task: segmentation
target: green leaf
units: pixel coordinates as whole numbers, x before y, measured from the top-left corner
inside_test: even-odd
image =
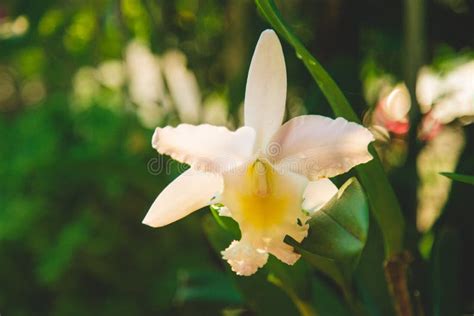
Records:
[[[232,281],[229,276],[220,271],[201,269],[197,269],[193,270],[185,270],[179,271],[177,276],[178,282],[175,294],[175,301],[181,304],[192,302],[201,302],[205,301],[214,302],[223,302],[229,304],[241,304],[242,300],[241,295],[233,285]]]
[[[268,269],[271,271],[267,278],[269,282],[277,286],[285,292],[291,299],[302,316],[315,316],[317,315],[311,303],[311,297],[312,289],[310,267],[308,263],[303,260],[300,260],[292,266],[286,264],[271,256],[267,264]]]
[[[462,182],[468,184],[474,185],[474,176],[468,175],[459,174],[455,173],[444,172],[440,173],[440,174],[451,179],[455,181]]]
[[[368,316],[376,316],[380,315],[389,316],[395,316],[394,312],[393,305],[385,277],[384,269],[382,265],[377,263],[384,261],[384,248],[382,234],[378,225],[374,225],[375,220],[372,215],[370,218],[369,230],[366,244],[361,255],[360,260],[353,274],[353,281],[358,291],[359,296],[364,306]]]
[[[325,316],[323,315],[340,316],[355,315],[354,311],[353,311],[346,305],[337,288],[333,286],[330,280],[321,275],[315,274],[312,279],[313,293],[313,297],[312,302],[315,310],[317,311],[318,315]]]
[[[341,187],[336,195],[320,210],[315,212],[309,222],[310,228],[309,234],[300,245],[300,248],[323,257],[339,261],[352,261],[358,258],[365,244],[367,236],[369,223],[368,207],[363,190],[356,178],[351,178]],[[356,262],[351,262],[352,268],[354,268]]]
[[[369,146],[370,151],[374,158],[372,161],[363,165],[356,167],[360,181],[366,191],[370,206],[375,218],[380,226],[384,237],[385,251],[387,257],[399,252],[402,250],[403,243],[404,221],[398,200],[395,195],[373,146]],[[335,115],[343,117],[350,121],[360,123],[359,119],[340,89],[334,81],[319,63],[304,46],[284,22],[273,0],[256,0],[256,4],[262,14],[277,32],[295,49],[297,57],[301,59],[315,81],[327,99]]]
[[[214,204],[210,206],[211,213],[217,224],[232,235],[234,239],[240,239],[240,230],[238,224],[232,218],[219,215],[219,209],[225,206],[218,204]]]
[[[369,220],[368,205],[362,188],[356,178],[351,178],[342,186],[334,198],[321,209],[314,213],[309,222],[310,228],[308,237],[300,244],[288,237],[284,240],[295,247],[302,256],[306,260],[323,273],[330,277],[341,289],[348,302],[354,307],[355,302],[352,294],[352,273],[356,266],[367,239]]]

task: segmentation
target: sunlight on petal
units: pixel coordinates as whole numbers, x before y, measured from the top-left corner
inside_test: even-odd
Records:
[[[310,180],[318,180],[319,178],[332,177],[346,172],[356,165],[370,161],[372,157],[368,150],[368,144],[374,140],[372,133],[360,125],[338,118],[334,120],[326,117],[315,115],[308,115],[294,118],[283,125],[270,141],[266,154],[269,160],[278,165],[278,167],[305,175]]]

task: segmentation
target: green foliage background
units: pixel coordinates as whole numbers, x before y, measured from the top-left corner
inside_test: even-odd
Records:
[[[160,54],[171,48],[180,48],[188,58],[188,67],[195,72],[203,95],[218,91],[228,98],[230,115],[236,120],[243,97],[247,71],[252,51],[260,32],[269,25],[259,16],[253,1],[141,0],[59,1],[4,0],[0,4],[0,17],[25,15],[29,22],[28,31],[22,36],[0,39],[0,71],[12,73],[17,88],[28,80],[40,78],[46,89],[45,97],[33,103],[25,101],[19,90],[0,105],[0,314],[6,315],[192,315],[237,314],[248,306],[248,298],[237,289],[253,285],[235,283],[225,271],[226,265],[212,249],[203,229],[202,219],[210,210],[203,210],[172,225],[154,230],[140,223],[157,194],[183,169],[174,163],[170,172],[154,175],[146,167],[157,155],[150,145],[152,130],[142,126],[135,113],[105,93],[84,111],[76,111],[71,104],[72,76],[81,66],[95,66],[105,59],[122,58],[128,41],[139,39],[149,42],[153,52]],[[401,1],[310,1],[278,1],[280,9],[304,43],[335,79],[358,114],[362,116],[366,108],[362,92],[362,72],[364,65],[374,63],[403,81],[403,5]],[[474,311],[472,287],[474,261],[472,257],[473,227],[472,186],[455,182],[447,207],[431,233],[434,246],[428,258],[422,258],[418,251],[420,236],[415,227],[416,184],[415,157],[422,144],[413,140],[406,165],[390,175],[407,221],[406,246],[415,256],[410,282],[421,293],[416,304],[423,306],[427,315],[457,315]],[[444,1],[426,1],[426,61],[430,63],[473,47],[474,5],[472,1],[466,1],[465,11],[454,10]],[[358,291],[371,315],[391,315],[382,272],[383,248],[379,231],[372,217],[368,241],[355,274],[357,284],[366,286]],[[331,108],[287,43],[283,43],[288,71],[290,97],[299,98],[306,112],[332,116]],[[311,298],[321,315],[344,315],[335,286],[325,276],[315,273]],[[460,173],[474,174],[474,128],[465,127],[467,145],[458,168]],[[288,298],[281,289],[269,284],[276,297]],[[291,273],[291,279],[298,279],[298,271],[306,267],[297,266]],[[267,296],[254,287],[256,297],[265,300]],[[336,180],[340,185],[347,177]]]

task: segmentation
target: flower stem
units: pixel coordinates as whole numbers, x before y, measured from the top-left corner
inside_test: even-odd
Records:
[[[407,279],[407,272],[410,264],[413,259],[409,252],[405,251],[391,257],[385,261],[384,266],[385,275],[395,307],[396,314],[399,316],[413,316],[413,310],[411,302]]]

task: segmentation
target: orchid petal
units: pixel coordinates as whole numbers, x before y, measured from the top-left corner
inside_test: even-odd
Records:
[[[244,111],[245,121],[245,125],[254,128],[257,134],[256,149],[263,147],[271,136],[276,132],[283,120],[285,110],[286,92],[286,71],[284,58],[282,48],[278,38],[273,30],[266,30],[261,35],[257,44],[251,63],[248,75],[245,96],[245,107]]]
[[[395,121],[400,121],[404,119],[408,113],[411,107],[411,98],[408,90],[405,84],[398,84],[390,93],[387,97],[384,103],[384,111],[390,120]]]
[[[439,122],[443,124],[448,124],[458,118],[474,115],[474,92],[468,91],[460,91],[462,92],[455,93],[449,97],[446,97],[440,100],[434,107],[431,113],[433,117]]]
[[[346,172],[356,165],[370,161],[372,157],[368,150],[368,144],[375,139],[370,131],[358,124],[350,122],[342,118],[333,119],[316,115],[308,115],[294,118],[283,125],[270,141],[267,150],[267,158],[275,164],[278,169],[286,169],[304,175],[311,181],[327,177],[332,177]]]
[[[244,162],[252,155],[255,137],[255,133],[253,129],[249,127],[242,127],[235,131],[231,131],[224,127],[218,127],[206,124],[196,126],[187,124],[181,124],[176,127],[157,128],[153,136],[152,143],[153,147],[159,152],[163,154],[169,155],[174,159],[183,163],[187,163],[197,170],[219,173],[237,166]]]
[[[234,240],[229,247],[222,251],[222,255],[225,260],[227,260],[232,269],[237,275],[248,276],[253,274],[260,268],[264,266],[268,259],[268,253],[264,251],[260,251],[253,247],[248,241],[244,240],[238,241]]]
[[[313,181],[309,182],[305,190],[304,194],[303,209],[311,212],[315,212],[322,208],[323,206],[337,194],[338,190],[337,186],[335,186],[331,180],[327,179],[320,179],[322,180]]]
[[[221,191],[223,184],[222,177],[215,174],[189,169],[179,176],[160,193],[150,208],[143,221],[144,224],[153,227],[159,227],[167,225],[180,219],[201,208],[210,204],[213,197]]]
[[[426,113],[430,111],[432,107],[433,102],[444,92],[444,88],[442,86],[442,80],[433,70],[428,67],[424,67],[419,71],[416,86],[416,96],[422,113]]]

